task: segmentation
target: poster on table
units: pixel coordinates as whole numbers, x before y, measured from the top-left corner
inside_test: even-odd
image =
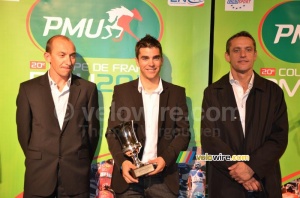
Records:
[[[264,1],[254,0],[221,0],[215,2],[214,42],[213,63],[213,82],[217,80],[229,71],[229,65],[225,60],[224,55],[226,42],[229,37],[240,31],[245,30],[251,33],[256,41],[258,56],[253,69],[262,76],[276,83],[283,89],[288,108],[289,130],[288,146],[283,156],[281,157],[280,162],[282,173],[282,189],[283,197],[293,193],[299,196],[300,180],[300,168],[299,164],[300,158],[300,110],[299,106],[300,94],[300,58],[299,54],[300,50],[300,11],[300,1],[294,0],[289,1],[279,0]]]
[[[200,127],[202,94],[204,89],[208,84],[211,1],[161,0],[112,0],[108,1],[100,0],[69,0],[65,1],[55,0],[0,0],[0,6],[1,16],[0,20],[1,26],[0,36],[1,40],[0,57],[1,79],[1,91],[0,108],[1,112],[0,164],[0,197],[22,197],[25,167],[24,162],[24,155],[18,143],[15,119],[16,105],[16,98],[20,83],[44,74],[49,68],[49,64],[44,61],[43,54],[47,40],[53,35],[60,34],[70,37],[75,44],[77,51],[77,60],[73,73],[96,84],[99,92],[99,121],[101,126],[99,143],[92,166],[95,169],[111,158],[104,134],[106,130],[110,104],[114,86],[137,78],[139,74],[139,68],[136,66],[134,48],[136,42],[148,33],[160,40],[163,47],[163,54],[164,62],[160,76],[167,81],[185,87],[188,103],[192,137],[189,147],[196,147],[200,145]],[[94,180],[92,188],[96,189],[97,184]],[[94,192],[90,196],[96,196]]]

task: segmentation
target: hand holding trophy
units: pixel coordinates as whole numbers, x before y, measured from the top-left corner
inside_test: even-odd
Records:
[[[146,164],[141,162],[138,157],[138,153],[139,153],[142,146],[140,142],[138,142],[134,129],[134,124],[133,120],[130,121],[121,123],[121,124],[116,127],[115,127],[110,131],[114,132],[118,139],[122,147],[122,150],[124,154],[132,158],[134,164],[137,168],[131,171],[132,176],[135,178],[145,175],[151,172],[155,169],[153,164]]]

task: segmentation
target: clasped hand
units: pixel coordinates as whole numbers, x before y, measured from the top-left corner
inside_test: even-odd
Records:
[[[262,189],[260,183],[253,177],[254,173],[254,172],[246,163],[242,162],[237,162],[237,163],[233,165],[228,168],[230,176],[236,181],[244,186],[245,189],[249,191],[261,191]]]

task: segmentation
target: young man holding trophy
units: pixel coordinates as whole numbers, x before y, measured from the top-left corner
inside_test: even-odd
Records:
[[[108,123],[108,128],[106,133],[109,149],[114,160],[114,167],[112,179],[112,188],[118,197],[178,197],[179,189],[179,177],[177,167],[176,160],[180,152],[187,149],[190,139],[188,112],[186,101],[185,88],[166,82],[161,79],[159,73],[163,63],[162,48],[158,40],[147,34],[144,38],[137,42],[135,49],[137,66],[141,69],[139,78],[130,82],[115,86],[112,101]]]

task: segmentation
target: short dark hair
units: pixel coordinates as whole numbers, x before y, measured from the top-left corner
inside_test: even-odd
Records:
[[[58,38],[62,38],[69,41],[73,43],[67,36],[61,35],[55,35],[50,38],[48,40],[46,44],[46,52],[50,53],[52,49],[52,44],[54,40]]]
[[[159,49],[161,57],[162,55],[162,48],[160,42],[155,38],[148,34],[146,34],[146,36],[138,41],[136,44],[135,48],[135,52],[136,58],[138,58],[140,51],[139,53],[140,48],[150,48],[154,47]]]
[[[228,39],[226,43],[226,51],[229,55],[230,51],[230,49],[231,41],[235,38],[242,37],[246,37],[250,38],[253,42],[254,47],[254,51],[256,51],[256,44],[255,40],[249,32],[245,31],[240,31],[242,32],[239,32],[235,34]]]

